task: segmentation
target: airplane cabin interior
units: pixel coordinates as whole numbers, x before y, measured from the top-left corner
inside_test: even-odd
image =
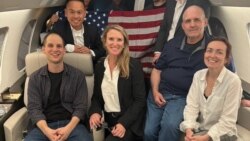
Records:
[[[25,107],[24,100],[24,91],[26,75],[26,69],[25,58],[27,54],[29,54],[41,51],[41,40],[40,35],[42,31],[44,31],[46,21],[56,11],[59,6],[63,6],[66,0],[18,0],[0,0],[0,80],[0,141],[17,141],[22,140],[23,134],[25,134],[24,130],[28,120],[20,120],[12,116],[21,109],[24,111],[20,118],[27,118],[27,111],[21,108]],[[244,95],[249,96],[250,100],[250,63],[249,59],[250,53],[250,0],[209,0],[212,3],[211,14],[209,21],[209,29],[210,33],[216,36],[223,36],[228,39],[232,46],[232,55],[237,74],[241,79]],[[250,107],[240,107],[239,112],[237,126],[239,137],[242,141],[250,141]],[[96,137],[94,141],[102,141],[102,138]],[[96,136],[104,136],[101,133],[96,133]],[[25,123],[20,123],[21,121]]]

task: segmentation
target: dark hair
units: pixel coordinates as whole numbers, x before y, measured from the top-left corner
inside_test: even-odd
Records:
[[[58,36],[62,39],[64,48],[65,46],[65,42],[61,35],[57,33],[53,32],[50,32],[52,33],[48,33],[47,36],[46,34],[43,40],[42,45],[44,46],[46,42],[48,37],[51,35],[53,35],[53,34]]]
[[[67,0],[65,6],[66,8],[68,4],[68,3],[72,1],[77,1],[82,3],[85,9],[86,9],[86,7],[84,1],[85,0]]]
[[[231,53],[232,47],[228,40],[226,38],[222,37],[215,37],[211,39],[208,43],[208,44],[214,41],[218,41],[223,42],[226,46],[226,59],[228,60],[227,65],[230,63]]]

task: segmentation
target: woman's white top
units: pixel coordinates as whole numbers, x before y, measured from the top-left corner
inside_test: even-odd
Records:
[[[221,136],[225,134],[232,135],[237,135],[236,122],[237,121],[238,109],[240,105],[240,101],[242,96],[242,91],[241,82],[238,76],[230,71],[224,67],[220,73],[216,81],[211,94],[207,99],[204,96],[204,92],[207,85],[206,80],[206,75],[209,69],[204,69],[199,71],[195,73],[192,84],[189,91],[187,98],[187,104],[184,110],[184,121],[180,124],[180,128],[184,133],[187,128],[191,128],[195,130],[199,129],[200,130],[208,130],[207,134],[211,137],[213,141],[219,141]]]
[[[119,112],[121,111],[120,106],[118,91],[118,83],[119,75],[120,71],[117,66],[114,69],[112,73],[112,77],[111,78],[111,73],[110,68],[108,64],[108,58],[107,56],[104,62],[104,64],[105,70],[104,75],[101,87],[102,91],[102,95],[104,100],[104,110],[107,112]]]

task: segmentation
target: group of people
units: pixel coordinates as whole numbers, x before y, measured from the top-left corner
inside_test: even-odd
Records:
[[[50,33],[45,36],[42,49],[47,57],[48,64],[31,75],[29,83],[28,96],[28,112],[34,127],[26,136],[25,141],[50,141],[77,141],[81,140],[92,141],[92,136],[82,122],[88,120],[90,129],[103,127],[104,121],[108,126],[105,130],[105,141],[134,141],[143,139],[145,141],[180,141],[182,131],[185,133],[185,141],[224,141],[228,139],[235,141],[237,137],[236,122],[242,95],[242,91],[240,78],[234,72],[231,60],[231,45],[226,39],[209,35],[207,30],[209,5],[206,0],[166,0],[166,12],[160,28],[160,33],[155,47],[154,66],[151,75],[151,90],[146,94],[143,71],[140,63],[129,55],[129,41],[128,36],[124,28],[118,25],[108,25],[101,36],[97,35],[95,28],[85,24],[83,20],[86,13],[86,8],[84,2],[80,0],[67,0],[65,11],[66,21],[55,23]],[[90,108],[87,107],[88,96],[85,76],[78,70],[64,63],[62,58],[66,52],[72,52],[90,54],[95,65],[94,80],[94,90]]]

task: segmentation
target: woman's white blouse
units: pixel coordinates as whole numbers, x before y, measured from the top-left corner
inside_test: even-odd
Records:
[[[204,91],[206,87],[206,75],[209,69],[204,69],[199,71],[195,73],[192,84],[189,91],[187,98],[187,104],[184,110],[184,121],[180,125],[180,129],[184,132],[188,128],[204,130],[208,130],[208,135],[215,141],[219,141],[221,136],[225,134],[232,135],[237,135],[236,122],[237,121],[238,109],[240,105],[240,101],[242,96],[242,91],[241,82],[238,76],[234,73],[228,70],[224,67],[216,81],[211,94],[207,99],[204,96]]]
[[[120,106],[119,98],[118,93],[118,85],[117,87],[120,70],[117,67],[117,65],[114,69],[112,73],[112,78],[111,75],[110,68],[109,68],[107,56],[104,62],[104,67],[106,68],[105,70],[103,79],[101,87],[102,91],[102,95],[104,100],[104,110],[107,112],[119,112],[121,111]]]

